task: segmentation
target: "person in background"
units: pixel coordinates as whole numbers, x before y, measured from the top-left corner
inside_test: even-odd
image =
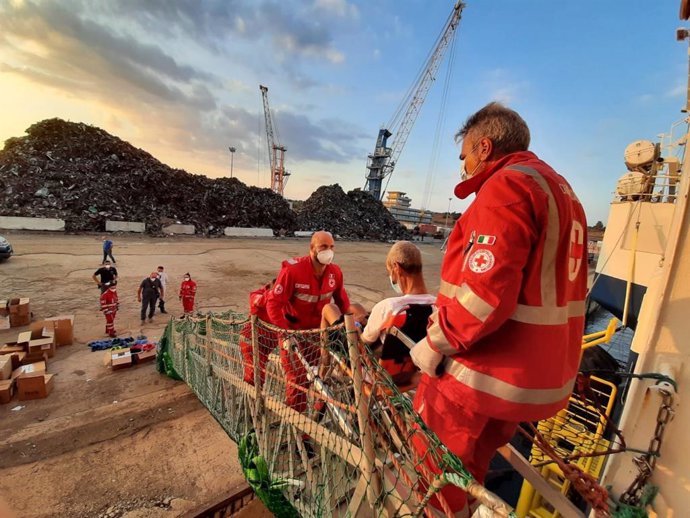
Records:
[[[183,316],[192,314],[194,310],[195,297],[197,288],[196,282],[191,279],[190,273],[185,273],[183,280],[180,287],[179,296],[179,300],[182,301],[184,314]]]
[[[102,266],[96,270],[92,276],[92,278],[97,285],[100,289],[102,293],[108,289],[107,285],[113,281],[117,281],[118,275],[117,269],[111,265],[110,260],[105,260]]]
[[[482,484],[495,450],[510,440],[520,422],[545,420],[566,406],[576,378],[580,360],[587,284],[586,220],[584,210],[568,182],[529,150],[530,131],[520,114],[498,103],[491,103],[469,117],[455,138],[462,143],[460,158],[463,163],[461,179],[454,192],[461,200],[472,194],[477,196],[453,228],[441,268],[441,282],[434,313],[430,317],[426,336],[411,349],[411,357],[423,373],[412,405],[423,421]],[[466,493],[451,484],[441,490],[454,512],[468,512]],[[429,447],[419,433],[412,436],[412,444],[430,469],[439,471],[427,453]]]
[[[145,324],[146,314],[148,308],[148,321],[152,323],[157,299],[164,296],[164,291],[158,277],[158,272],[154,271],[146,278],[142,281],[138,289],[137,296],[138,301],[141,303],[141,324]]]
[[[167,287],[168,275],[164,270],[164,266],[158,266],[157,269],[158,275],[162,288],[162,293],[166,291]],[[167,314],[167,311],[165,309],[165,301],[162,294],[158,302],[159,308],[161,314]]]
[[[116,284],[117,286],[117,281],[113,280],[107,284],[107,289],[100,295],[100,309],[104,314],[106,321],[106,325],[105,330],[107,335],[111,337],[116,337],[117,335],[114,324],[117,312],[119,308],[118,298]]]
[[[105,264],[108,257],[109,257],[113,264],[116,264],[116,261],[112,254],[113,246],[113,241],[103,237],[103,257],[102,264]]]

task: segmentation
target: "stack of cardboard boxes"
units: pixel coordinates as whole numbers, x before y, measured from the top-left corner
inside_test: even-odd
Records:
[[[29,330],[18,334],[17,341],[4,344],[0,348],[0,403],[8,403],[16,392],[19,401],[46,398],[53,388],[53,375],[47,373],[48,359],[54,357],[56,347],[73,344],[73,315],[65,316],[55,317],[32,323]]]
[[[0,329],[8,329],[11,327],[18,327],[27,325],[31,322],[30,299],[26,298],[15,298],[8,300],[0,300]]]

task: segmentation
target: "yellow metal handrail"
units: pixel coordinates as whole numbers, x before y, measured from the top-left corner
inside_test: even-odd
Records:
[[[604,343],[608,343],[616,332],[618,321],[616,318],[612,318],[609,322],[607,329],[585,335],[584,334],[582,340],[582,350]]]

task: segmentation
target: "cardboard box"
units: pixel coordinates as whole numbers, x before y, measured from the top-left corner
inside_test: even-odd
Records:
[[[113,370],[117,370],[129,367],[132,365],[132,355],[129,348],[124,348],[111,351],[111,366]]]
[[[27,325],[31,322],[30,299],[26,298],[16,298],[10,300],[7,307],[9,314],[10,327],[17,327]]]
[[[28,352],[28,345],[32,338],[32,331],[25,331],[18,334],[16,345],[23,348],[21,349]]]
[[[11,375],[11,379],[16,379],[20,377],[25,374],[45,373],[46,369],[46,363],[43,361],[23,365],[13,371]]]
[[[156,351],[154,348],[153,350],[140,352],[134,355],[136,359],[134,362],[138,364],[156,360]]]
[[[19,376],[16,380],[18,400],[22,401],[45,398],[49,395],[53,388],[53,374],[48,374],[37,372],[35,373],[26,373]]]
[[[0,330],[2,330],[9,329],[11,326],[10,322],[9,315],[0,315]]]
[[[30,364],[35,363],[43,362],[47,367],[48,361],[48,354],[42,351],[41,352],[32,354],[24,353],[24,358],[20,361],[22,366]]]
[[[14,380],[0,380],[0,404],[5,404],[10,402],[14,394]]]
[[[8,307],[9,314],[30,315],[30,298],[14,298],[10,299]]]
[[[28,325],[31,321],[31,315],[25,315],[9,314],[9,321],[10,327],[20,327]]]
[[[11,356],[6,355],[4,356],[0,356],[0,380],[6,380],[10,379],[13,370],[12,366],[13,364]]]
[[[53,358],[55,351],[55,345],[53,337],[48,337],[46,338],[41,338],[30,341],[28,347],[28,354],[31,355],[32,354],[45,352],[49,358]]]
[[[0,362],[2,358],[9,358],[12,366],[12,371],[13,371],[23,364],[22,362],[27,354],[23,352],[15,352],[8,354],[0,355]]]
[[[11,354],[25,351],[24,350],[24,347],[17,344],[17,342],[11,342],[3,345],[0,349],[0,355]]]
[[[8,355],[4,356],[0,356],[0,380],[9,380],[13,371],[12,367],[13,361],[12,363],[12,358]]]
[[[58,347],[68,345],[72,345],[73,341],[73,331],[74,315],[64,315],[44,319],[44,335],[51,333],[55,340],[55,345]]]
[[[6,317],[9,315],[8,302],[7,300],[0,300],[0,317]]]

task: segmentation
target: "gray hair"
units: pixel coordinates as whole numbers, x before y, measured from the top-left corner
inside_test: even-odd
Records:
[[[495,153],[500,156],[519,151],[527,151],[530,141],[530,133],[527,124],[517,112],[497,102],[491,102],[468,118],[455,135],[456,144],[470,135],[473,139],[489,138],[493,145]]]
[[[397,241],[391,248],[388,253],[386,261],[387,265],[391,266],[394,264],[398,264],[402,270],[409,274],[421,273],[422,269],[422,258],[420,250],[415,245],[408,241]]]

